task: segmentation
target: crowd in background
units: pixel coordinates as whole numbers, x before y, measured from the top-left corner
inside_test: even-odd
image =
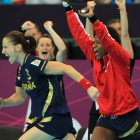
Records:
[[[60,4],[61,2],[61,0],[0,0],[0,4]],[[80,2],[87,3],[87,1],[95,1],[96,3],[105,4],[115,3],[115,0],[71,0],[71,3],[79,3]],[[126,3],[140,3],[140,0],[126,0]]]

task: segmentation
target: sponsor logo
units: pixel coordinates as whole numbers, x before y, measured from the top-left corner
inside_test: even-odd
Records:
[[[33,60],[35,61],[31,62],[32,65],[39,66],[39,65],[41,61],[39,60]]]

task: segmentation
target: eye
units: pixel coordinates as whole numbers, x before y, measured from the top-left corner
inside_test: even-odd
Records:
[[[8,47],[4,46],[2,47],[6,49]]]
[[[49,47],[50,47],[50,44],[47,43],[46,46]]]
[[[97,44],[101,44],[101,42],[97,41]]]

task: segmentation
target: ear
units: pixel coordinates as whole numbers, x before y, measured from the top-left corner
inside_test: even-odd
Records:
[[[16,51],[20,52],[19,51],[21,50],[22,46],[21,44],[17,44],[16,47]]]
[[[53,51],[53,53],[55,49],[54,45],[52,48]]]

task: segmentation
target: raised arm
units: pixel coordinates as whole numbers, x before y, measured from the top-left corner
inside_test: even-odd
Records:
[[[24,22],[18,31],[22,32],[23,34],[27,31],[25,30],[29,30],[35,28],[35,23],[34,25],[31,21],[28,21]]]
[[[130,54],[122,48],[122,46],[115,41],[110,35],[104,24],[99,21],[92,10],[90,8],[86,7],[87,8],[84,8],[86,12],[85,13],[81,13],[81,11],[78,11],[79,14],[84,17],[88,17],[93,25],[94,30],[96,33],[100,41],[107,52],[112,58],[114,60],[120,64],[124,65],[129,63],[131,61],[127,61],[125,60],[130,60]]]
[[[126,10],[125,0],[115,0],[115,2],[118,6],[120,10],[120,14],[121,28],[121,43],[123,48],[130,54],[132,60],[134,58],[134,54],[131,42],[129,35],[128,28],[128,20]]]
[[[59,62],[49,61],[44,69],[44,74],[49,75],[53,75],[66,74],[81,85],[86,91],[87,89],[88,95],[89,95],[91,99],[95,101],[99,95],[98,89],[92,86],[92,84],[86,79],[77,71],[71,66],[70,65],[66,65],[62,63]]]
[[[57,55],[56,56],[56,60],[59,62],[65,63],[66,59],[66,47],[63,41],[60,37],[54,30],[52,27],[53,27],[53,25],[52,21],[48,21],[44,23],[44,28],[48,31],[52,38],[55,44],[58,49]]]
[[[78,13],[75,13],[72,9],[72,7],[70,5],[68,0],[62,0],[62,4],[65,8],[67,12],[66,11],[68,25],[71,32],[75,40],[80,48],[85,54],[89,60],[93,61],[94,54],[95,54],[93,50],[94,41],[90,38],[85,30],[83,25],[80,20],[77,14]]]
[[[4,99],[0,98],[0,108],[5,107],[16,106],[21,104],[25,102],[27,97],[27,94],[22,87],[17,87],[16,85],[16,93],[15,93],[11,96],[9,98],[2,100]]]
[[[90,36],[91,39],[94,40],[94,33],[92,24],[88,18],[86,18],[86,23],[85,27],[86,31]],[[87,3],[87,7],[88,7],[94,10],[94,6],[97,5],[92,1],[88,1]]]

